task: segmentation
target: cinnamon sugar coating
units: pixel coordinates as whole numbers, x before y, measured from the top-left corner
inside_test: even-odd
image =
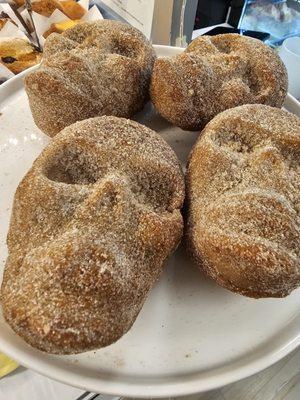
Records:
[[[175,125],[186,130],[195,130],[202,129],[209,120],[226,109],[245,104],[259,103],[281,108],[287,93],[287,75],[285,67],[277,54],[265,44],[258,40],[236,34],[224,34],[215,36],[201,36],[194,40],[183,53],[173,58],[160,58],[155,61],[150,89],[152,101],[161,115]]]
[[[215,117],[206,127],[195,145],[190,157],[186,178],[188,203],[188,217],[187,236],[189,248],[196,261],[203,270],[220,285],[235,292],[252,297],[284,297],[300,285],[300,119],[294,115],[282,110],[263,105],[246,105],[225,111]]]
[[[149,291],[161,273],[166,258],[175,250],[182,236],[183,223],[180,211],[184,197],[184,182],[180,166],[175,153],[160,136],[148,128],[130,120],[104,116],[78,122],[66,128],[55,137],[36,160],[16,191],[7,242],[9,254],[5,268],[1,296],[4,317],[14,331],[32,346],[50,353],[68,354],[81,352],[109,345],[126,333],[135,320]]]
[[[134,28],[116,21],[103,20],[92,23],[84,22],[60,34],[53,33],[45,41],[43,60],[40,67],[25,77],[25,86],[34,120],[37,126],[49,136],[53,136],[65,127],[79,120],[102,115],[110,115],[129,118],[137,112],[142,109],[149,96],[149,84],[155,57],[154,49],[141,32]]]

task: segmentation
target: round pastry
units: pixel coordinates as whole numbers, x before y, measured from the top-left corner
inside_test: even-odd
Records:
[[[180,211],[184,197],[184,181],[179,162],[174,152],[160,136],[148,128],[135,122],[115,117],[104,116],[75,123],[65,129],[55,137],[37,159],[18,187],[15,196],[8,237],[9,256],[5,267],[1,298],[4,317],[15,332],[31,345],[46,352],[66,354],[81,352],[109,345],[126,333],[135,320],[149,291],[161,273],[165,260],[177,246],[182,236],[183,223]]]
[[[236,34],[223,34],[215,36],[202,36],[194,40],[183,53],[173,58],[161,58],[157,59],[154,66],[151,84],[151,99],[160,114],[173,124],[187,130],[197,130],[201,128],[216,115],[226,109],[245,104],[259,103],[281,108],[287,93],[287,75],[285,67],[277,54],[270,48],[259,40]]]
[[[195,145],[190,157],[186,179],[188,203],[188,218],[187,237],[189,249],[200,267],[221,286],[238,293],[251,297],[284,297],[300,285],[300,119],[294,115],[282,110],[263,105],[244,105],[221,113],[208,124]]]
[[[91,23],[81,23],[67,30],[61,34],[53,33],[45,41],[43,60],[39,68],[26,76],[25,81],[25,86],[34,120],[38,127],[48,135],[53,136],[65,127],[79,120],[102,115],[112,115],[122,117],[130,117],[143,107],[149,96],[149,83],[155,57],[154,50],[143,34],[133,27],[112,20],[103,20]]]

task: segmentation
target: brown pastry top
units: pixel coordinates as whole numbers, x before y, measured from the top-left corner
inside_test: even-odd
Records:
[[[300,147],[300,119],[294,115],[282,110],[262,105],[247,105],[224,111],[215,117],[205,128],[191,154],[187,176],[187,191],[189,207],[188,236],[193,254],[206,272],[222,285],[234,291],[254,297],[284,296],[300,285]]]
[[[259,40],[235,34],[223,34],[215,36],[202,36],[194,40],[183,53],[173,58],[161,58],[156,60],[152,76],[151,91],[151,98],[158,111],[168,120],[181,128],[195,130],[203,128],[206,123],[221,111],[243,104],[259,103],[277,107],[282,107],[287,91],[287,76],[285,67],[277,54],[270,48]]]
[[[10,18],[0,17],[0,31],[8,21],[11,21]]]
[[[113,115],[128,118],[141,109],[147,100],[149,95],[148,91],[153,64],[155,59],[154,49],[141,32],[134,28],[116,21],[103,20],[91,23],[81,23],[67,30],[61,34],[53,33],[46,39],[42,64],[39,69],[27,75],[25,79],[25,85],[34,119],[39,128],[51,136],[55,134],[65,127],[79,120],[100,115]]]
[[[68,127],[54,138],[38,158],[19,186],[16,192],[8,237],[9,256],[5,268],[1,297],[4,316],[13,329],[31,345],[48,352],[59,353],[74,353],[108,345],[115,341],[129,329],[142,306],[148,292],[162,270],[163,262],[176,247],[181,237],[183,224],[180,212],[184,196],[184,182],[179,163],[175,154],[169,146],[158,134],[135,122],[114,117],[102,117],[82,121]]]

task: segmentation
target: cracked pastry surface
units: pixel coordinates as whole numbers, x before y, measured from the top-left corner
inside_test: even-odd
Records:
[[[244,104],[259,103],[281,108],[287,93],[287,75],[285,67],[278,55],[266,45],[258,40],[236,34],[223,34],[214,36],[201,36],[194,40],[183,53],[172,58],[160,58],[156,60],[153,71],[150,91],[152,101],[159,113],[170,122],[186,130],[195,130],[202,129],[206,123],[219,113],[227,109]]]
[[[184,197],[184,180],[176,155],[166,142],[155,132],[133,121],[105,116],[78,122],[66,128],[55,137],[36,160],[16,191],[7,242],[9,254],[5,268],[1,294],[3,315],[13,330],[32,346],[50,353],[71,354],[106,346],[114,342],[131,328],[150,290],[162,271],[164,262],[177,246],[182,236],[183,223],[180,211]]]
[[[235,292],[252,297],[284,297],[300,285],[300,118],[285,111],[263,105],[245,105],[220,113],[204,129],[191,154],[186,178],[188,205],[188,215],[187,238],[190,251],[199,266],[220,285]]]

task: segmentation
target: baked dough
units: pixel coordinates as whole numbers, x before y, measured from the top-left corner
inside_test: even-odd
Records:
[[[156,60],[153,72],[151,86],[151,99],[160,114],[170,122],[179,127],[186,130],[195,130],[202,129],[206,123],[223,110],[244,104],[259,103],[277,107],[281,107],[285,99],[287,91],[287,75],[285,67],[278,55],[270,48],[259,40],[236,34],[224,34],[215,36],[202,36],[194,40],[183,53],[173,58],[160,58]]]
[[[23,39],[19,38],[7,38],[7,39],[0,41],[0,63],[2,64],[12,72],[15,74],[17,74],[23,71],[28,68],[33,66],[39,63],[41,59],[41,53],[36,50],[31,44],[28,40]]]
[[[42,64],[39,69],[28,74],[25,79],[25,86],[34,120],[38,127],[52,137],[63,128],[79,120],[102,115],[111,115],[129,118],[142,108],[149,97],[149,90],[150,78],[155,57],[154,49],[141,32],[134,28],[116,21],[102,20],[91,23],[83,22],[67,30],[61,34],[53,33],[46,39]]]
[[[47,38],[50,34],[55,32],[57,33],[61,33],[68,29],[69,29],[80,23],[80,20],[68,20],[60,22],[51,24],[49,28],[43,35],[44,38]]]
[[[300,285],[300,141],[300,119],[294,115],[282,110],[263,105],[244,105],[221,113],[206,126],[191,154],[186,178],[188,207],[187,239],[189,248],[199,267],[219,284],[235,292],[252,297],[284,297]]]
[[[160,136],[148,128],[132,121],[114,117],[99,117],[76,123],[68,127],[56,136],[37,159],[18,187],[15,196],[7,243],[9,254],[5,268],[1,296],[4,317],[14,331],[32,346],[47,352],[65,354],[81,352],[109,345],[126,333],[135,320],[149,291],[161,273],[165,260],[176,248],[181,238],[183,226],[180,210],[184,197],[184,179],[175,153]]]

